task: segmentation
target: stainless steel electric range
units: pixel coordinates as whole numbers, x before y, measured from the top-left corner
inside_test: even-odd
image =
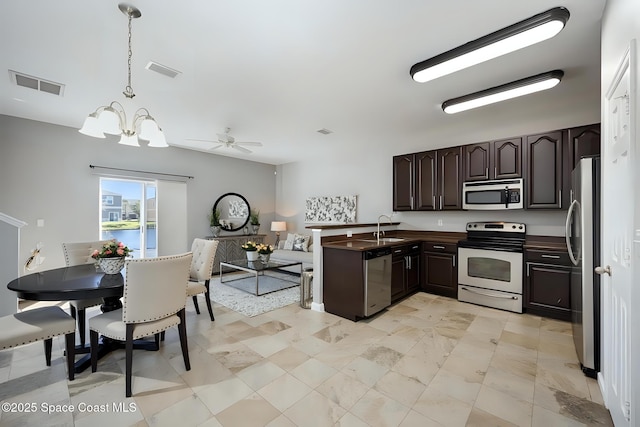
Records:
[[[526,229],[525,224],[504,222],[471,222],[466,225],[467,238],[458,243],[458,300],[462,301],[520,313],[523,309],[522,297],[523,291],[523,258]]]

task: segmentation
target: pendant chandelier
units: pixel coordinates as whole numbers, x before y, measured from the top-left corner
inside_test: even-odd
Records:
[[[139,139],[149,141],[148,147],[164,147],[168,146],[163,132],[146,108],[140,108],[135,112],[132,120],[128,124],[125,110],[122,104],[113,100],[109,105],[99,107],[85,119],[84,123],[79,132],[86,135],[98,138],[105,138],[105,134],[121,135],[120,144],[139,147]],[[131,99],[135,96],[132,86],[131,70],[132,56],[131,38],[132,19],[141,17],[141,11],[132,5],[122,3],[118,5],[121,12],[128,17],[128,82],[123,93],[126,98]]]

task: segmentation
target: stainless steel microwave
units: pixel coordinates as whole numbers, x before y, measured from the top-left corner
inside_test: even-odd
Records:
[[[524,205],[523,179],[512,179],[483,181],[467,182],[463,183],[463,209],[470,210],[494,210],[517,209],[523,209]]]

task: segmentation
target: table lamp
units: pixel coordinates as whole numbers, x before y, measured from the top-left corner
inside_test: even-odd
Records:
[[[276,238],[275,245],[273,245],[277,248],[280,238],[280,232],[282,231],[286,231],[286,222],[282,221],[272,221],[271,224],[271,231],[274,231],[276,234]]]

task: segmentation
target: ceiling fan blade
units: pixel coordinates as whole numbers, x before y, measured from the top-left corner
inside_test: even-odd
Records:
[[[195,139],[186,139],[186,141],[203,142],[215,143],[218,141],[213,140]]]
[[[245,148],[241,146],[235,144],[231,146],[231,147],[242,152],[247,153],[252,153],[252,151]]]
[[[252,142],[240,141],[236,141],[235,144],[239,144],[251,146],[262,146],[262,143],[260,142]]]
[[[210,151],[215,150],[223,146],[223,144],[219,144],[221,145],[218,145],[209,149]]]

